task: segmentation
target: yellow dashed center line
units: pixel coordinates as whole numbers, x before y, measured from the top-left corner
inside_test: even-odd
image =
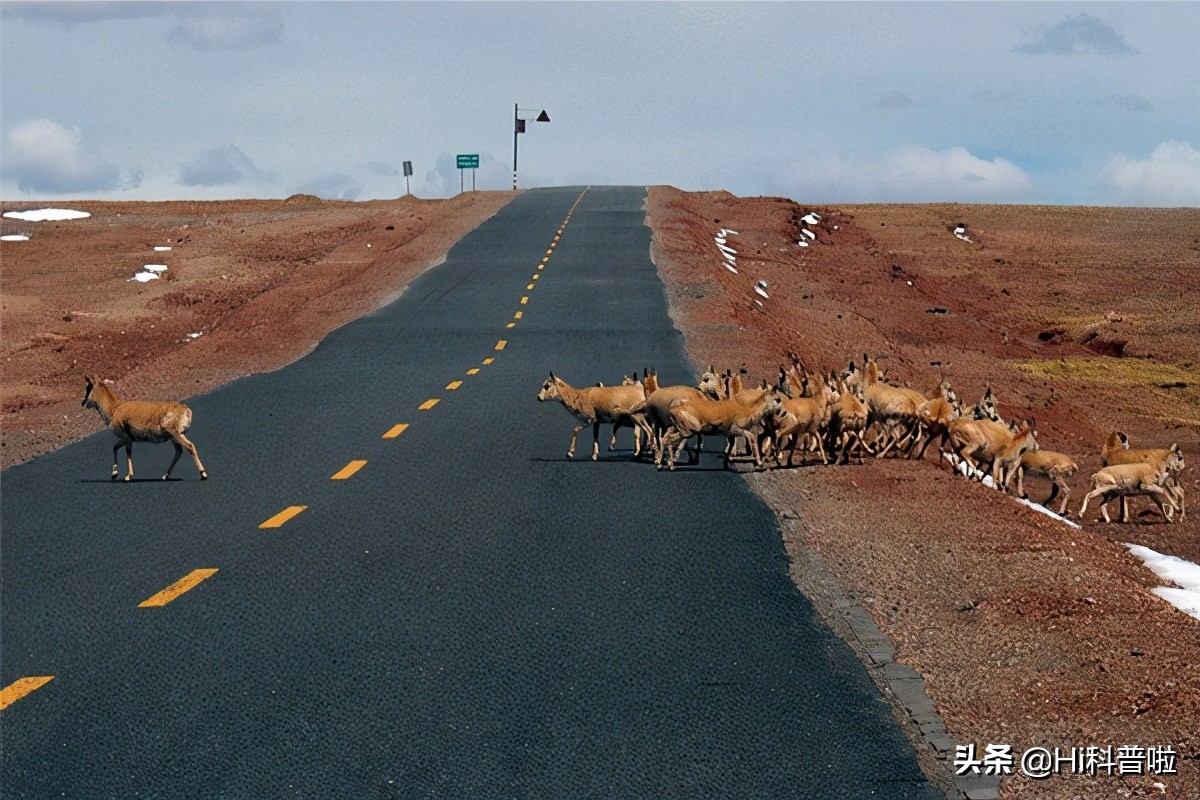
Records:
[[[505,325],[506,329],[511,329],[515,328],[515,322],[510,322]]]
[[[468,370],[467,370],[466,374],[469,375],[474,375],[478,373],[479,373],[480,369],[476,367]]]
[[[278,528],[294,517],[306,510],[307,506],[302,505],[290,506],[259,525],[260,529]]]
[[[343,468],[335,474],[331,476],[331,480],[346,480],[367,464],[367,460],[352,460]]]
[[[54,679],[54,676],[31,676],[20,678],[0,691],[0,711]]]
[[[484,366],[492,364],[495,358],[489,357],[482,360],[482,364]],[[502,350],[506,340],[501,340],[496,349],[498,350]]]
[[[514,313],[514,318],[519,320],[523,317],[523,313],[522,311],[518,311]]]
[[[540,279],[540,275],[536,273],[535,273],[531,276],[532,280],[536,281]]]
[[[534,288],[535,284],[531,283],[527,285],[526,290],[531,292]]]
[[[547,257],[549,257],[553,252],[553,248],[549,249],[546,252]]]
[[[462,384],[462,380],[454,380],[448,384],[445,388],[449,391],[453,391],[458,389]]]
[[[524,305],[527,304],[529,299],[528,296],[523,296],[520,300],[520,304]]]
[[[419,406],[419,410],[427,410],[431,409],[435,406],[440,402],[440,398],[430,398],[423,403]]]
[[[197,586],[202,582],[218,572],[217,568],[206,568],[195,570],[168,587],[139,604],[138,608],[161,607],[166,605]]]
[[[504,350],[507,344],[507,340],[502,339],[497,342],[495,346],[495,351],[500,351]],[[484,364],[490,363],[490,360],[485,360]]]
[[[409,423],[401,423],[394,426],[385,433],[381,438],[388,439],[392,439],[397,437],[405,431],[409,427]]]

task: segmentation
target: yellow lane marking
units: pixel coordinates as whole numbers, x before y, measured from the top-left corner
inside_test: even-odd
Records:
[[[346,480],[367,464],[367,460],[352,460],[342,469],[330,477],[333,480]]]
[[[531,276],[532,280],[536,281],[540,279],[540,275],[536,273],[535,273]]]
[[[531,292],[534,288],[535,284],[531,283],[527,285],[526,290]]]
[[[483,360],[482,363],[484,366],[489,365],[494,362],[494,358],[488,357]],[[501,341],[497,348],[498,350],[503,349],[504,340]]]
[[[266,521],[260,524],[259,529],[278,528],[285,523],[305,510],[308,506],[301,505],[297,506],[291,506],[280,512]]]
[[[514,313],[514,318],[519,320],[523,317],[523,313],[522,311],[518,311]]]
[[[515,328],[515,322],[510,322],[505,325],[506,329],[511,329]]]
[[[466,374],[469,375],[474,375],[476,374],[481,370],[477,367],[475,368],[468,369]]]
[[[54,679],[54,676],[31,676],[20,678],[0,691],[0,711]]]
[[[430,398],[419,406],[419,410],[428,410],[432,408],[437,405],[440,400],[439,398]]]
[[[445,388],[450,391],[454,391],[462,385],[462,380],[454,380],[448,384]]]
[[[543,270],[545,265],[546,264],[542,264],[537,267],[538,270]]]
[[[401,423],[394,426],[385,433],[382,438],[387,439],[392,439],[397,437],[405,431],[409,427],[409,423]]]
[[[553,248],[546,250],[546,255],[548,256],[552,254],[553,252]]]
[[[139,604],[138,608],[161,607],[166,605],[192,589],[202,582],[218,572],[217,568],[206,568],[195,570],[161,591]]]
[[[495,349],[497,351],[501,351],[505,349],[507,342],[508,341],[504,339],[502,339],[497,342]],[[485,360],[485,364],[491,361]]]
[[[522,296],[521,301],[520,299],[520,304],[524,305],[527,304],[529,299],[528,296]]]

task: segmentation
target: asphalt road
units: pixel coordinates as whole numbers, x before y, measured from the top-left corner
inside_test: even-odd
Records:
[[[196,415],[191,433],[212,479],[201,483],[186,454],[176,468],[177,481],[109,482],[112,436],[106,431],[3,474],[1,682],[7,707],[0,711],[4,798],[763,797],[934,797],[890,711],[853,653],[823,625],[788,577],[785,553],[773,515],[716,456],[669,474],[630,460],[629,443],[591,463],[589,433],[580,434],[581,460],[564,459],[573,420],[558,403],[538,404],[536,394],[550,369],[572,383],[618,382],[622,373],[652,365],[664,383],[695,382],[649,254],[642,188],[573,188],[525,192],[456,246],[445,263],[419,277],[394,304],[334,332],[311,354],[283,370],[245,379],[189,402]],[[172,448],[138,444],[135,461],[144,479],[162,474]],[[189,574],[197,582],[162,606],[138,606]],[[287,508],[305,508],[273,529],[259,526]],[[20,697],[25,678],[54,678]],[[358,460],[367,462],[345,480],[331,477]]]

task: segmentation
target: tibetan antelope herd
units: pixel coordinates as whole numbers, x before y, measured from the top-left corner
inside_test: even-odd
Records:
[[[704,435],[723,438],[725,468],[738,459],[750,458],[756,469],[799,463],[846,464],[889,455],[922,460],[931,443],[954,470],[1026,499],[1025,476],[1036,475],[1051,481],[1046,506],[1062,495],[1057,513],[1066,516],[1071,490],[1067,482],[1079,469],[1074,457],[1040,448],[1034,419],[1002,420],[991,386],[975,405],[966,405],[946,379],[927,393],[890,384],[875,359],[864,355],[861,366],[852,360],[842,372],[810,373],[793,353],[790,365],[780,365],[778,377],[748,386],[745,367],[718,372],[711,364],[695,385],[659,386],[656,371],[647,368],[624,377],[620,385],[574,387],[552,372],[537,395],[540,401],[558,400],[577,420],[566,455],[573,458],[579,432],[590,425],[593,433],[592,460],[599,458],[601,424],[613,426],[608,448],[614,450],[617,430],[626,426],[634,432],[634,459],[650,457],[659,470],[673,470],[691,441],[687,464],[698,464]],[[1185,517],[1184,495],[1180,474],[1186,465],[1177,443],[1168,449],[1132,450],[1127,434],[1115,430],[1100,451],[1102,467],[1093,476],[1077,516],[1081,519],[1091,501],[1098,501],[1107,523],[1109,502],[1119,498],[1121,522],[1129,522],[1128,498],[1149,496],[1168,523]]]

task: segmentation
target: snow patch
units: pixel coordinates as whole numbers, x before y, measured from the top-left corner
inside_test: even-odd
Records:
[[[139,272],[126,281],[135,281],[141,283],[145,283],[150,281],[159,279],[160,275],[153,272]]]
[[[92,216],[87,212],[63,209],[46,208],[37,210],[4,212],[3,217],[35,222],[46,221],[61,221],[86,218]]]
[[[1156,587],[1152,591],[1185,613],[1200,620],[1200,565],[1173,556],[1162,554],[1143,546],[1126,543],[1126,547],[1160,578],[1173,583],[1178,587]]]
[[[164,252],[171,251],[173,247],[167,246],[155,246],[153,249],[157,252]]]
[[[12,234],[0,236],[0,241],[28,241],[29,237],[25,235],[21,234]]]

